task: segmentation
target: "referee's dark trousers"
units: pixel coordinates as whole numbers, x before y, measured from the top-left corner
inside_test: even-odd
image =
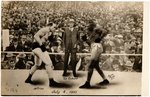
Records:
[[[64,64],[64,71],[63,76],[67,75],[68,63],[69,58],[69,54],[71,54],[71,58],[70,63],[72,67],[73,73],[73,74],[76,78],[77,74],[76,76],[76,70],[77,58],[76,54],[77,50],[77,45],[76,47],[78,39],[79,35],[78,37],[78,33],[77,29],[74,28],[72,32],[69,28],[67,28],[65,29],[64,38],[65,51]]]

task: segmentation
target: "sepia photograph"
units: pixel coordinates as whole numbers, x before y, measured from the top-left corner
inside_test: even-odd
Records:
[[[43,96],[48,95],[55,95],[59,96],[64,95],[81,95],[86,96],[90,95],[105,96],[109,95],[138,96],[142,96],[142,87],[143,65],[147,66],[149,64],[143,64],[143,36],[145,32],[143,34],[144,6],[144,2],[119,2],[111,1],[107,2],[103,1],[2,1],[1,4],[1,96],[10,96],[39,95]]]

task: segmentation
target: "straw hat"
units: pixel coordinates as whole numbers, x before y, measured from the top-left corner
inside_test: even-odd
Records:
[[[69,23],[74,23],[74,19],[69,19]]]
[[[22,53],[16,56],[19,58],[25,58],[26,56],[27,55]]]
[[[12,54],[14,53],[9,53],[5,56],[8,58],[15,56]]]

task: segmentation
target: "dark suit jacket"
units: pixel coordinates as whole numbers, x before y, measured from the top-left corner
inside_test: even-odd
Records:
[[[19,60],[15,65],[15,69],[26,69],[26,67],[25,60],[21,59],[19,59]]]
[[[64,45],[66,49],[71,48],[69,47],[73,48],[76,43],[77,45],[79,38],[79,33],[77,29],[78,28],[74,28],[72,32],[69,28],[70,27],[66,27],[65,30],[63,38],[64,42]]]
[[[23,48],[19,45],[18,44],[16,48],[14,45],[15,44],[10,44],[10,46],[6,47],[6,51],[23,51]]]
[[[27,41],[26,40],[24,44],[20,41],[18,44],[21,46],[22,50],[26,52],[31,51],[32,47],[32,43]]]

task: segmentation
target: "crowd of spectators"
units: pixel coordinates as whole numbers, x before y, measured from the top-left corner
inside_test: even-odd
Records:
[[[138,3],[133,2],[133,3],[120,3],[92,2],[38,2],[25,1],[27,2],[19,1],[12,1],[2,5],[2,29],[9,29],[10,35],[9,40],[10,38],[10,45],[4,50],[9,51],[15,51],[28,52],[32,51],[33,36],[39,29],[46,26],[51,22],[53,22],[56,26],[55,36],[57,37],[58,47],[58,49],[54,52],[63,52],[63,36],[64,30],[62,29],[66,26],[67,22],[67,19],[71,18],[75,20],[75,25],[80,33],[80,37],[84,35],[86,32],[89,21],[94,21],[102,28],[106,28],[109,33],[105,38],[103,43],[104,49],[104,53],[117,53],[138,54],[142,54],[142,50],[143,16],[143,5]],[[90,51],[90,45],[88,45],[84,40],[83,42],[81,38],[80,42],[78,46],[78,52],[83,53],[89,53]],[[54,45],[52,43],[51,45],[47,47],[48,51],[52,50]],[[122,4],[122,6],[118,5]]]
[[[142,70],[142,56],[125,56],[127,55],[122,56],[114,55],[116,56],[106,55],[108,56],[103,56],[101,57],[100,66],[103,70],[110,71],[134,71],[141,72]],[[34,64],[34,56],[32,54],[18,53],[2,53],[1,62],[1,68],[4,69],[12,69],[10,70],[19,69],[30,69]],[[54,68],[54,70],[63,70],[64,65],[63,56],[64,55],[50,55],[50,57],[52,61]],[[78,70],[80,70],[84,71],[88,69],[88,65],[87,65],[90,61],[90,56],[86,56],[88,55],[84,56],[77,56],[78,60],[79,59],[77,64]],[[44,63],[42,63],[42,65],[38,68],[40,69],[44,69]],[[68,69],[71,69],[70,65]],[[52,51],[55,52],[55,51],[56,50]]]
[[[22,54],[24,53],[19,54],[7,53],[2,53],[1,61],[2,59],[1,65],[2,63],[1,68],[4,69],[30,69],[32,65],[33,67],[34,64],[34,58],[32,54]]]

